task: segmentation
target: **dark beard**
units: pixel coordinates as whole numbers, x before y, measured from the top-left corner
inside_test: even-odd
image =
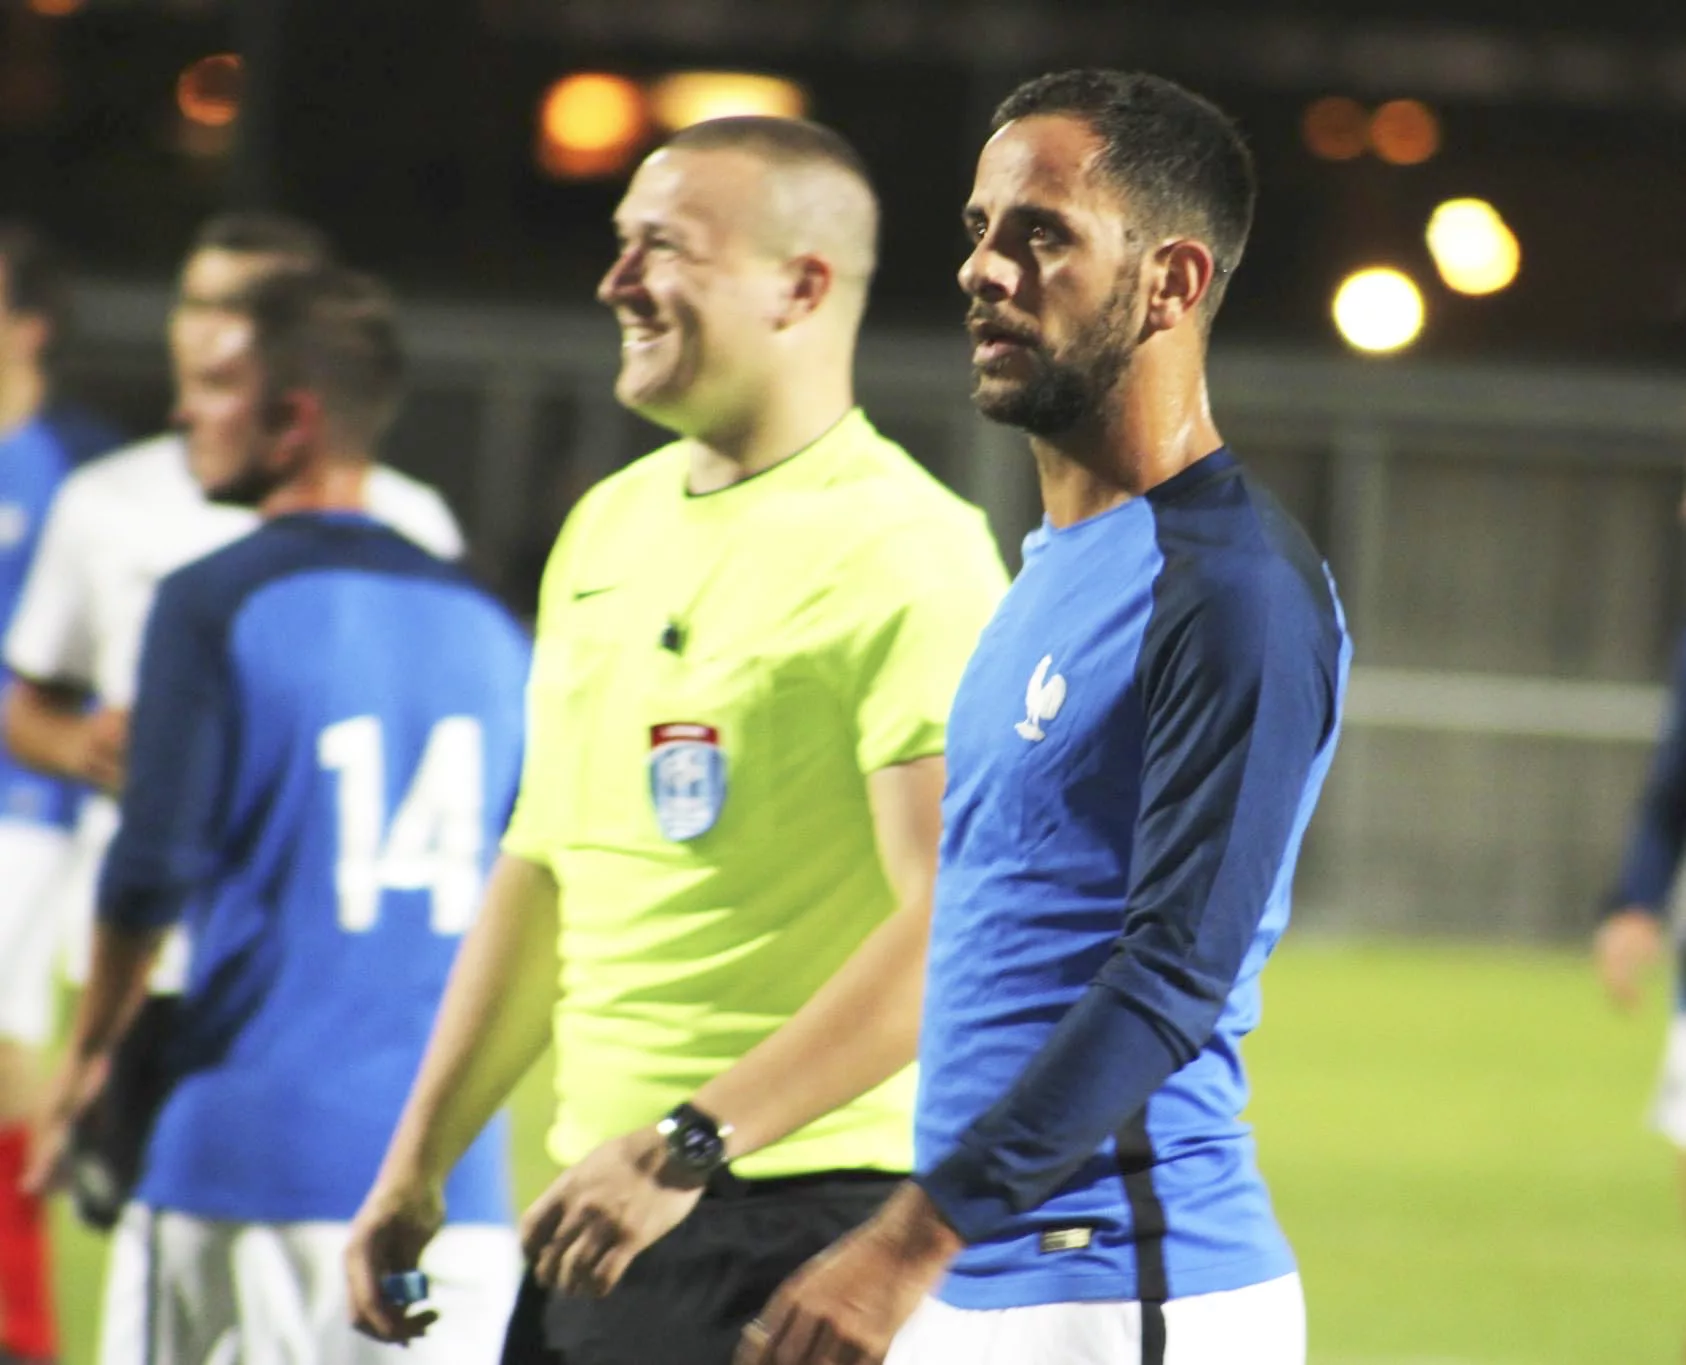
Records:
[[[266,468],[255,461],[219,484],[205,489],[204,494],[208,502],[256,510],[278,489],[296,476],[303,462],[302,458],[280,468]]]
[[[1093,377],[1038,350],[1030,355],[1036,367],[1031,377],[1013,388],[984,389],[983,376],[975,372],[972,399],[979,412],[989,420],[1025,431],[1032,436],[1054,437],[1077,426],[1094,408],[1094,391],[1090,382]]]
[[[1065,358],[1057,359],[1040,345],[1026,352],[1034,370],[1029,378],[1012,387],[985,388],[985,375],[974,367],[972,394],[973,403],[985,418],[1045,438],[1056,437],[1099,415],[1131,363],[1136,344],[1131,329],[1135,291],[1135,270],[1128,270],[1102,307],[1095,323],[1076,339]]]

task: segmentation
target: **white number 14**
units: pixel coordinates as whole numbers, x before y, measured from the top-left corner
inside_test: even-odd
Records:
[[[386,829],[387,804],[383,729],[379,717],[364,714],[326,727],[319,736],[318,755],[322,768],[338,773],[338,856],[335,875],[341,928],[362,933],[375,927],[384,890],[428,890],[431,894],[431,929],[441,935],[461,935],[472,922],[480,893],[483,844],[483,745],[481,721],[471,716],[448,716],[434,725],[411,783]]]

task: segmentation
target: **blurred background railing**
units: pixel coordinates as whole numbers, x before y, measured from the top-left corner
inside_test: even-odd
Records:
[[[1686,380],[1582,369],[1364,360],[1220,348],[1214,358],[1215,401],[1223,430],[1331,558],[1359,649],[1345,739],[1300,868],[1301,926],[1533,937],[1579,935],[1610,876],[1664,702],[1661,688],[1681,612],[1680,457],[1686,446]],[[544,556],[563,516],[583,489],[662,439],[612,399],[616,332],[596,311],[416,303],[405,310],[416,379],[388,455],[445,490],[471,532],[477,569],[520,609],[530,610]],[[1011,562],[1039,511],[1032,468],[1018,435],[979,421],[967,400],[965,355],[957,325],[868,329],[859,372],[862,401],[875,420],[959,491],[986,507]],[[166,411],[167,378],[160,340],[168,294],[163,288],[93,282],[83,292],[75,384],[142,431]]]

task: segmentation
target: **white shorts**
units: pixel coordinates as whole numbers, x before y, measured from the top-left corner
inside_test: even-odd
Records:
[[[927,1297],[893,1340],[885,1365],[1150,1365],[1304,1365],[1306,1352],[1305,1310],[1300,1278],[1295,1274],[1237,1290],[1173,1299],[1163,1305],[1165,1349],[1159,1360],[1144,1360],[1141,1303],[1122,1301],[1072,1302],[992,1310],[964,1310]]]
[[[39,1047],[50,1041],[54,1017],[53,962],[60,929],[59,913],[61,882],[69,863],[70,838],[66,830],[30,822],[0,818],[0,1038]]]
[[[131,1203],[115,1230],[108,1265],[98,1365],[395,1365],[467,1365],[498,1361],[523,1266],[513,1229],[487,1225],[447,1225],[428,1247],[421,1262],[430,1279],[429,1305],[439,1313],[439,1320],[404,1352],[362,1336],[350,1326],[343,1260],[349,1226],[342,1223],[251,1224],[209,1221]]]
[[[1671,1018],[1667,1032],[1659,1082],[1651,1116],[1652,1126],[1678,1148],[1686,1151],[1686,1017],[1677,1015]]]

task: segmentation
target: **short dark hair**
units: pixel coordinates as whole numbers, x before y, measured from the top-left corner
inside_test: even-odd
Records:
[[[57,340],[68,324],[70,312],[70,282],[63,258],[51,241],[34,226],[18,220],[0,220],[0,261],[4,262],[4,305],[10,311],[43,317],[49,325],[52,339]]]
[[[283,214],[257,211],[238,211],[213,216],[201,225],[190,246],[190,255],[206,249],[279,256],[309,266],[334,264],[338,258],[332,243],[324,231],[306,221]]]
[[[369,455],[395,416],[402,395],[405,361],[392,298],[385,286],[370,276],[339,267],[286,267],[260,276],[228,306],[253,320],[255,349],[264,372],[266,404],[278,401],[290,390],[305,389],[319,396],[328,421]]]
[[[1022,118],[1039,115],[1069,116],[1085,122],[1105,145],[1100,162],[1103,172],[1138,205],[1149,230],[1187,232],[1208,243],[1217,270],[1206,297],[1208,319],[1217,310],[1230,278],[1242,258],[1251,227],[1256,197],[1256,180],[1252,157],[1234,122],[1208,100],[1167,79],[1146,73],[1096,69],[1081,69],[1043,75],[1018,86],[995,110],[992,129]]]

